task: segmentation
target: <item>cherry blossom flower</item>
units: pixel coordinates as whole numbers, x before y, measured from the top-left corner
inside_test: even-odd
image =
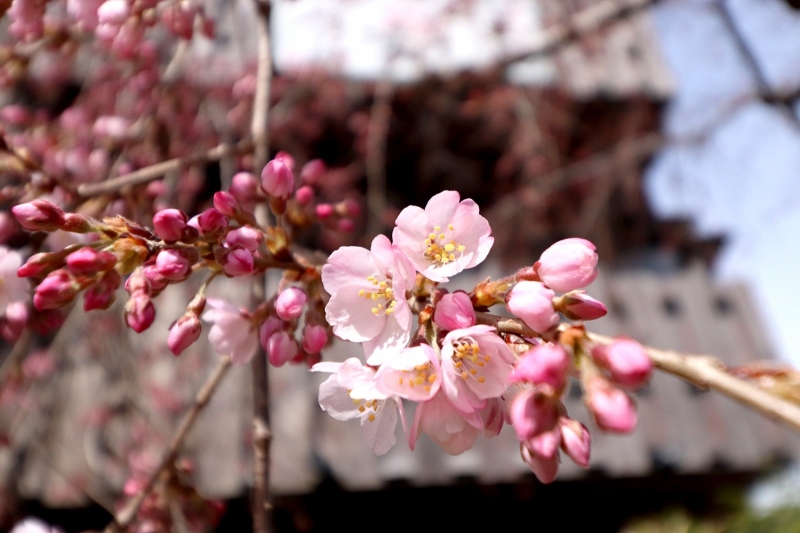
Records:
[[[342,363],[325,362],[315,364],[310,370],[333,373],[319,388],[319,406],[336,420],[360,419],[363,441],[378,455],[384,455],[396,443],[395,432],[399,408],[402,419],[402,404],[394,397],[380,392],[376,386],[374,369],[364,365],[356,358],[351,358]]]
[[[326,318],[336,335],[345,340],[362,343],[369,365],[380,365],[388,354],[405,347],[409,341],[413,318],[405,296],[406,292],[413,288],[415,277],[413,267],[406,257],[384,235],[379,235],[372,241],[371,250],[358,247],[342,247],[332,253],[326,265],[322,269],[322,280],[325,290],[332,296],[326,307]]]
[[[416,206],[409,206],[402,210],[396,220],[396,226],[393,232],[393,241],[408,257],[419,272],[432,281],[445,282],[452,276],[468,268],[474,267],[485,259],[494,242],[488,221],[480,215],[478,205],[471,199],[460,201],[459,193],[455,191],[443,191],[430,199],[424,210]]]
[[[408,436],[410,449],[414,449],[416,441],[421,431],[425,433],[447,453],[451,455],[459,455],[473,446],[479,431],[484,427],[479,412],[467,414],[457,408],[441,388],[438,393],[429,401],[421,403],[417,406],[413,425]]]
[[[422,402],[430,400],[439,390],[441,383],[441,376],[439,360],[434,351],[429,345],[422,345],[402,350],[385,361],[377,371],[375,379],[378,390],[389,395],[395,395],[408,400]]]
[[[206,303],[207,308],[202,316],[203,320],[212,324],[208,336],[209,341],[218,353],[230,356],[232,364],[243,365],[249,362],[257,351],[259,339],[256,328],[247,313],[232,304],[220,299],[212,298],[207,298]]]
[[[587,240],[579,238],[569,238],[557,242],[544,251],[534,267],[542,282],[554,291],[563,292],[568,292],[586,287],[594,281],[598,272],[596,268],[598,257],[594,244]]]
[[[454,293],[444,295],[436,306],[433,317],[434,323],[438,326],[448,331],[469,327],[475,325],[476,317],[472,303],[468,295],[464,292],[459,291]]]
[[[503,394],[508,384],[508,378],[513,369],[514,355],[506,344],[495,332],[495,328],[485,325],[478,325],[452,331],[445,337],[441,352],[443,379],[443,387],[449,399],[456,408],[465,413],[472,413],[485,407],[488,399],[498,397]]]

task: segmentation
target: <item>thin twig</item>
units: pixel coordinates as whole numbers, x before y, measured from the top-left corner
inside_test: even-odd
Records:
[[[800,406],[775,395],[752,383],[728,373],[723,363],[718,359],[709,355],[686,354],[678,352],[644,347],[656,368],[673,375],[704,389],[714,390],[765,415],[770,418],[784,423],[800,431]],[[530,337],[540,336],[517,319],[500,317],[489,313],[476,313],[478,322],[494,326],[501,332]],[[599,344],[609,344],[614,339],[599,334],[587,333],[589,340]]]
[[[552,54],[567,45],[607,25],[627,18],[653,5],[657,0],[599,0],[587,8],[573,15],[567,24],[558,25],[543,29],[540,33],[538,42],[526,51],[506,57],[496,67],[505,68],[516,62]]]
[[[269,489],[270,444],[271,440],[269,413],[268,366],[265,352],[260,347],[251,364],[253,384],[254,417],[253,423],[254,485],[252,505],[253,531],[257,533],[266,533],[270,530],[271,516],[271,501]],[[251,135],[254,141],[254,156],[253,171],[258,175],[267,162],[269,152],[268,123],[272,69],[272,61],[270,45],[270,17],[271,5],[269,0],[254,0],[257,15],[258,61],[256,85],[251,126]],[[253,281],[252,296],[255,304],[263,302],[266,292],[267,275],[259,275]],[[263,227],[269,220],[266,206],[261,205],[256,213],[257,220]]]
[[[113,520],[105,529],[105,533],[120,532],[125,530],[135,518],[144,500],[148,496],[164,473],[172,466],[185,439],[202,411],[208,403],[215,390],[231,366],[231,360],[227,357],[222,357],[214,371],[206,381],[197,395],[191,408],[184,416],[156,470],[150,476],[142,489],[128,501],[121,511],[117,513]]]
[[[202,162],[215,161],[227,156],[247,153],[253,149],[253,143],[249,138],[235,144],[223,143],[206,151],[164,161],[100,183],[88,183],[80,185],[76,191],[83,197],[88,197],[115,192],[125,187],[142,184],[160,177],[168,172],[178,170],[183,167]]]

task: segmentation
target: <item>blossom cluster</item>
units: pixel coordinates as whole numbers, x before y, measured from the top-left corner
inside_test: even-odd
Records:
[[[351,358],[341,363],[320,362],[311,370],[332,373],[319,388],[319,404],[330,415],[338,420],[360,419],[364,442],[377,454],[384,454],[396,443],[395,430],[399,418],[411,449],[423,432],[450,454],[459,454],[472,447],[480,433],[489,438],[497,435],[506,423],[512,426],[521,444],[521,455],[541,482],[552,482],[557,474],[560,449],[581,467],[589,466],[591,436],[585,426],[569,417],[561,400],[571,376],[578,378],[585,391],[586,403],[600,429],[625,433],[633,430],[638,418],[629,392],[647,383],[653,363],[637,342],[621,338],[606,346],[592,345],[580,324],[560,324],[562,315],[573,322],[604,317],[607,308],[582,290],[596,278],[598,256],[592,243],[576,238],[562,240],[546,250],[535,264],[501,280],[481,282],[471,293],[444,290],[438,284],[484,260],[493,244],[490,227],[473,200],[462,200],[456,191],[445,191],[431,198],[425,208],[407,207],[398,216],[391,240],[382,234],[374,238],[370,249],[345,246],[332,253],[321,272],[323,286],[330,296],[324,315],[337,337],[362,344],[365,359]],[[485,311],[501,303],[525,325],[516,334],[499,328],[497,319]],[[413,422],[407,424],[404,413],[412,403],[415,407]]]

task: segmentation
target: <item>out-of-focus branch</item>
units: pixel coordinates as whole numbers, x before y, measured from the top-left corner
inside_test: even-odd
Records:
[[[696,355],[644,347],[656,368],[680,378],[702,388],[717,391],[773,419],[800,430],[800,406],[775,395],[752,383],[729,373],[723,363],[718,359],[709,355]],[[500,332],[529,337],[540,336],[517,319],[502,317],[488,313],[476,313],[478,323],[492,325]],[[586,332],[590,341],[600,344],[610,344],[613,339],[609,337]]]
[[[86,183],[79,186],[76,192],[83,197],[88,197],[115,192],[127,186],[142,184],[160,177],[169,172],[174,171],[186,166],[198,163],[218,160],[224,157],[246,153],[253,150],[253,142],[249,139],[245,139],[235,144],[224,143],[206,151],[179,158],[175,158],[142,168],[127,174],[98,183]]]
[[[383,228],[382,220],[386,204],[386,145],[391,115],[391,100],[393,92],[393,83],[387,78],[376,84],[367,133],[365,161],[367,180],[367,193],[366,198],[369,216],[367,226],[367,235],[379,234]]]
[[[171,468],[186,437],[196,421],[198,416],[208,403],[220,382],[232,365],[228,357],[222,357],[214,371],[206,381],[197,395],[194,403],[189,411],[184,416],[156,470],[151,474],[143,488],[126,503],[122,510],[118,512],[112,521],[105,529],[105,533],[122,532],[133,522],[144,500],[152,491],[160,478]]]
[[[555,52],[559,49],[607,25],[631,16],[653,5],[657,0],[600,0],[571,17],[568,23],[544,28],[538,36],[538,42],[529,49],[523,52],[509,56],[498,63],[498,67],[505,68],[519,61],[547,55]]]
[[[254,485],[252,504],[253,528],[254,533],[266,533],[270,530],[271,516],[271,505],[269,487],[270,469],[270,448],[271,436],[269,412],[268,366],[265,352],[260,347],[251,363],[252,375],[254,411],[253,427]],[[254,141],[254,154],[253,171],[258,175],[267,163],[269,151],[268,124],[272,70],[272,60],[270,42],[270,17],[271,7],[270,0],[254,0],[257,16],[258,61],[255,93],[251,126],[251,135]],[[256,305],[265,300],[267,276],[263,275],[255,278],[253,282],[252,298]],[[268,220],[267,206],[259,206],[256,216],[258,223],[264,226]]]

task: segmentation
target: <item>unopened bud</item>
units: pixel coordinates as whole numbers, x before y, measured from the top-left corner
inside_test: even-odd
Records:
[[[21,226],[30,231],[43,231],[52,232],[59,228],[64,222],[64,212],[56,205],[46,200],[37,199],[29,202],[12,207],[12,212]]]
[[[153,224],[156,235],[166,242],[175,242],[180,240],[185,227],[186,227],[188,218],[186,214],[180,210],[172,208],[168,208],[160,211],[155,214],[153,218]]]
[[[328,342],[328,336],[325,328],[319,325],[311,324],[307,324],[303,330],[303,335],[302,346],[305,352],[309,354],[315,354],[320,352]]]
[[[298,350],[296,342],[286,331],[278,331],[270,336],[267,342],[267,347],[268,359],[271,364],[276,367],[281,367],[295,356]]]
[[[286,158],[277,157],[266,165],[261,174],[261,186],[262,190],[271,196],[283,199],[288,199],[294,190],[294,177]]]
[[[281,292],[277,297],[275,305],[278,316],[282,319],[287,321],[300,316],[307,301],[307,297],[304,291],[295,287],[289,287]]]
[[[197,315],[191,314],[186,314],[177,320],[170,328],[167,343],[170,350],[175,356],[179,355],[199,338],[201,331],[201,325],[200,320]]]
[[[37,310],[54,309],[64,306],[73,300],[81,288],[75,281],[67,270],[63,269],[59,269],[50,273],[37,287],[34,295],[33,302]]]
[[[613,340],[611,344],[595,346],[591,351],[591,355],[598,365],[608,371],[613,381],[624,387],[631,389],[636,389],[646,384],[650,377],[653,367],[653,363],[641,344],[631,339],[621,337]]]
[[[544,333],[559,322],[559,318],[554,309],[552,300],[555,294],[552,290],[548,289],[540,282],[520,281],[510,291],[506,299],[506,304],[509,311],[523,320],[530,328],[540,333]]]
[[[607,308],[603,303],[589,296],[582,290],[575,290],[555,299],[554,304],[555,310],[562,313],[570,320],[592,320],[601,318],[607,314]]]
[[[125,315],[127,325],[137,333],[141,333],[151,326],[155,317],[155,309],[149,296],[143,291],[136,291],[132,293],[125,306]]]
[[[451,294],[446,294],[440,299],[436,305],[433,317],[434,323],[441,328],[448,331],[470,327],[476,324],[476,315],[470,298],[465,292],[459,291]]]

